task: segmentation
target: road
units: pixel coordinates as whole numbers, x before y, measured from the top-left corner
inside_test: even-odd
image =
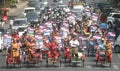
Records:
[[[117,54],[113,53],[113,59],[111,68],[107,65],[109,64],[102,65],[102,67],[100,63],[98,66],[99,67],[96,67],[95,58],[95,56],[91,57],[90,55],[90,57],[86,56],[85,67],[82,67],[78,65],[77,67],[72,67],[71,65],[69,68],[68,64],[67,64],[63,62],[60,68],[59,64],[57,64],[54,66],[50,66],[46,67],[45,60],[43,60],[42,68],[40,64],[36,64],[35,66],[30,66],[28,67],[24,64],[23,63],[21,68],[19,68],[16,64],[16,67],[13,67],[13,65],[10,65],[10,67],[6,68],[6,61],[5,56],[5,52],[6,51],[2,52],[0,54],[0,62],[1,60],[0,65],[0,71],[120,71],[120,54]],[[67,4],[68,2],[68,0],[64,0],[64,4]],[[90,0],[86,0],[87,3],[90,3]],[[50,2],[48,3],[52,3],[52,1],[51,0],[47,0]],[[19,10],[22,12],[23,10],[24,9]]]

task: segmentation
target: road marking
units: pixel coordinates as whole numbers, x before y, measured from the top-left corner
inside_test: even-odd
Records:
[[[85,68],[90,69],[91,69],[91,66],[85,66]]]
[[[113,68],[119,70],[119,69],[118,65],[113,65]]]

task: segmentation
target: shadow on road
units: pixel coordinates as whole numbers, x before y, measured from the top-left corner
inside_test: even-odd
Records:
[[[95,64],[91,64],[92,67],[97,68],[111,68],[109,65],[109,63],[105,64],[98,63],[97,65]]]

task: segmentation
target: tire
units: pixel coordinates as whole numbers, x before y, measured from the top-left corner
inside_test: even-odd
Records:
[[[66,62],[66,56],[64,58],[65,60],[65,64]]]
[[[6,66],[8,69],[8,62],[6,60]]]
[[[110,61],[109,64],[110,69],[112,64]]]
[[[98,63],[97,59],[96,62],[96,68],[98,64]]]
[[[62,64],[62,63],[61,59],[59,60],[60,64],[60,68]]]
[[[22,61],[19,65],[20,69],[22,66]]]
[[[109,22],[108,21],[109,29],[112,28],[113,28],[112,24],[113,23]]]
[[[29,62],[27,60],[26,64],[27,62],[27,68],[29,66]]]
[[[69,61],[69,68],[71,63],[71,58]]]
[[[82,62],[84,68],[85,63],[84,65],[84,60]]]
[[[41,65],[42,68],[42,61],[40,61]]]
[[[26,59],[25,57],[23,62],[24,62],[25,65],[26,61]]]
[[[89,55],[89,50],[90,52],[89,47],[87,51],[88,57]]]
[[[119,52],[120,47],[118,45],[114,47],[115,53],[119,53],[120,51]]]
[[[48,58],[46,61],[46,65],[48,68]]]
[[[14,68],[16,64],[14,62],[13,66],[14,64]]]

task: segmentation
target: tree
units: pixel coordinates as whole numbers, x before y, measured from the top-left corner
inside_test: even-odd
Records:
[[[116,4],[120,3],[120,0],[110,0],[115,4]]]

